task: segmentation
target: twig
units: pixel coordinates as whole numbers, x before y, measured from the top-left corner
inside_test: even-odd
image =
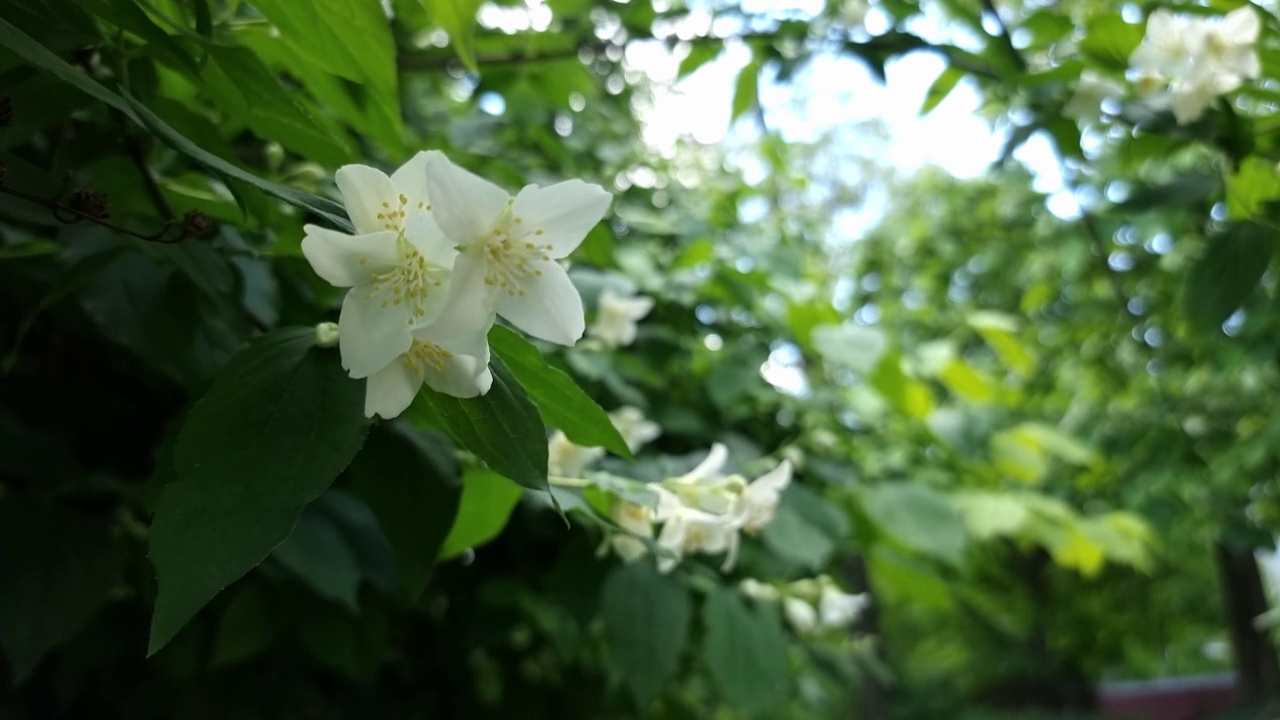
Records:
[[[1014,45],[1007,26],[994,4],[993,0],[981,0],[982,6],[985,12],[992,16],[998,27],[997,39],[1000,39],[1006,51],[1019,70],[1026,70],[1027,66],[1026,61]]]
[[[163,238],[174,225],[173,221],[167,222],[159,232],[150,235],[142,234],[80,210],[57,202],[51,199],[28,193],[0,183],[0,193],[11,195],[46,208],[55,219],[64,224],[74,224],[83,220],[87,220],[112,230],[145,241],[171,245],[184,239],[185,233],[170,239]],[[64,218],[60,213],[68,213],[72,219]]]

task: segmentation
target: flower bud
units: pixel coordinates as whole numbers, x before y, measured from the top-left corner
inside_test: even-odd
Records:
[[[206,214],[198,210],[191,210],[184,214],[182,224],[183,236],[194,239],[204,239],[211,236],[216,231],[216,225]]]
[[[323,348],[331,348],[337,345],[339,340],[339,327],[336,323],[330,322],[323,322],[315,325],[315,336],[317,346]]]
[[[773,586],[759,581],[753,578],[744,578],[739,585],[739,590],[748,597],[758,601],[769,602],[774,602],[778,600],[780,595],[777,589]]]
[[[818,615],[816,609],[807,602],[795,597],[787,597],[784,602],[784,612],[788,621],[797,632],[804,633],[812,631],[817,626]]]
[[[87,189],[82,189],[72,195],[69,204],[72,209],[92,219],[104,219],[110,217],[111,211],[111,205],[108,194]]]

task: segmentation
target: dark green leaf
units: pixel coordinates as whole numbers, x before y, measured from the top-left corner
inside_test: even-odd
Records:
[[[476,455],[494,470],[523,486],[539,490],[548,490],[546,430],[537,407],[499,358],[492,360],[493,383],[489,393],[476,398],[458,399],[424,387],[409,412],[417,421],[442,430],[457,443]]]
[[[303,511],[289,536],[273,550],[271,557],[299,577],[320,595],[340,603],[354,611],[358,609],[358,592],[361,576],[357,558],[340,530],[327,515],[316,509],[314,502]]]
[[[619,566],[606,578],[601,597],[601,611],[612,672],[627,686],[641,707],[660,693],[675,674],[688,641],[691,607],[687,589],[669,576],[661,575],[649,561]]]
[[[1239,222],[1230,224],[1224,232],[1208,239],[1208,246],[1203,257],[1193,266],[1187,278],[1184,293],[1184,311],[1189,325],[1193,331],[1206,334],[1221,332],[1222,325],[1242,304],[1254,290],[1269,265],[1276,241],[1275,232],[1255,223]]]
[[[383,423],[371,431],[365,445],[352,463],[351,472],[355,492],[369,504],[393,550],[400,580],[409,598],[415,600],[421,595],[433,566],[458,515],[463,489],[458,480],[458,469],[452,448],[446,440],[399,422]],[[509,481],[501,479],[502,484],[511,486]]]
[[[779,621],[776,605],[763,603],[746,604],[735,590],[726,588],[717,588],[708,595],[703,610],[703,621],[706,628],[704,652],[708,668],[720,687],[724,699],[747,717],[757,716],[769,710],[787,695],[786,643]]]
[[[309,328],[288,328],[269,333],[231,359],[215,379],[207,395],[193,407],[178,438],[174,460],[179,480],[165,488],[150,532],[150,555],[157,572],[158,588],[149,654],[163,647],[191,617],[217,593],[261,562],[291,531],[303,507],[321,494],[350,461],[363,441],[368,426],[362,412],[364,385],[345,377],[335,352],[314,347],[314,331]]]
[[[72,638],[108,598],[112,589],[120,582],[124,559],[122,549],[108,534],[106,528],[63,508],[44,505],[17,498],[9,498],[0,504],[0,643],[17,682],[24,680],[50,651]]]
[[[212,658],[209,663],[216,665],[232,664],[252,657],[266,649],[277,634],[278,625],[271,617],[263,593],[253,585],[241,590],[232,600],[221,616]]]
[[[546,362],[537,348],[518,334],[504,327],[495,325],[488,336],[492,351],[503,361],[537,406],[545,423],[563,431],[570,440],[579,445],[591,447],[603,447],[624,458],[630,458],[631,454],[624,440],[602,408],[567,375]]]
[[[521,489],[506,478],[496,473],[483,470],[470,470],[463,476],[462,492],[455,518],[439,554],[440,559],[450,558],[490,541],[501,532],[522,495]]]
[[[194,58],[170,35],[154,23],[138,6],[133,0],[81,0],[82,7],[123,30],[136,35],[150,44],[158,51],[157,55],[168,64],[193,76],[199,75],[199,66]]]

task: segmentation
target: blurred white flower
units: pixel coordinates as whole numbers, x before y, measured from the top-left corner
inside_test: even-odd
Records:
[[[669,572],[684,555],[692,553],[721,554],[727,555],[721,569],[727,572],[735,564],[739,542],[738,528],[731,517],[708,512],[684,505],[678,505],[666,519],[655,543],[670,552],[658,558],[658,569],[662,572]]]
[[[427,164],[427,186],[435,204],[434,218],[459,251],[454,270],[454,291],[459,299],[453,321],[466,326],[480,326],[496,312],[527,334],[562,345],[572,345],[584,334],[585,320],[581,297],[559,261],[579,246],[590,229],[601,220],[611,201],[611,195],[601,187],[573,179],[546,187],[526,186],[513,198],[501,188],[457,166],[437,152]]]
[[[389,177],[374,168],[362,165],[347,165],[337,171],[336,182],[357,235],[351,235],[307,224],[300,250],[319,276],[336,287],[351,287],[344,300],[339,320],[339,346],[343,365],[353,378],[365,378],[379,371],[411,348],[413,327],[433,321],[443,310],[457,250],[432,219],[432,205],[427,193],[426,167],[440,153],[423,151]]]
[[[749,533],[758,532],[773,521],[783,491],[790,483],[792,472],[791,463],[784,461],[771,471],[748,484],[742,496],[742,529]]]
[[[647,419],[639,408],[628,406],[623,406],[609,413],[610,420],[619,433],[633,454],[644,445],[657,438],[661,433],[661,428],[658,424]]]
[[[818,611],[809,603],[799,598],[793,596],[785,598],[783,602],[784,613],[788,621],[795,630],[800,634],[811,632],[818,626]]]
[[[1260,30],[1260,20],[1251,6],[1244,6],[1220,18],[1204,18],[1181,15],[1160,8],[1150,16],[1143,41],[1130,58],[1131,65],[1145,78],[1156,76],[1167,79],[1170,90],[1170,105],[1178,124],[1187,124],[1199,119],[1214,98],[1237,89],[1244,80],[1259,77],[1261,69],[1255,46]]]
[[[575,478],[581,478],[585,469],[605,454],[605,450],[601,448],[580,446],[570,441],[562,431],[557,430],[551,436],[548,442],[548,474],[556,477]]]
[[[748,597],[758,601],[767,602],[777,602],[780,598],[780,592],[772,585],[763,583],[753,578],[745,578],[739,584],[739,590]]]
[[[632,562],[647,554],[649,548],[640,538],[651,540],[653,535],[654,510],[650,507],[619,501],[613,505],[612,515],[613,521],[630,534],[614,533],[610,540],[615,553],[626,562]]]
[[[866,594],[849,594],[842,591],[832,583],[828,582],[824,586],[820,595],[818,611],[822,626],[827,627],[843,627],[857,619],[869,602]]]
[[[1101,118],[1101,106],[1105,100],[1125,96],[1127,87],[1120,81],[1087,68],[1080,76],[1073,95],[1062,110],[1064,116],[1080,120],[1095,122]]]
[[[599,340],[607,347],[613,348],[627,346],[634,342],[637,334],[637,323],[651,312],[655,300],[646,296],[629,296],[619,295],[607,288],[600,293],[597,309],[596,321],[588,329],[588,335]]]

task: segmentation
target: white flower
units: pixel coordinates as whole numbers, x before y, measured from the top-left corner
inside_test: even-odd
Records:
[[[548,441],[548,473],[553,476],[571,478],[580,478],[585,468],[604,455],[605,451],[601,448],[580,446],[570,441],[563,432],[556,430]]]
[[[1163,9],[1158,9],[1149,16],[1143,40],[1130,57],[1130,64],[1140,72],[1166,77],[1186,76],[1191,68],[1192,60],[1203,43],[1205,26],[1198,20]]]
[[[739,584],[739,590],[748,597],[758,601],[767,602],[775,602],[780,599],[780,594],[775,586],[761,582],[753,578],[745,578]]]
[[[657,438],[661,433],[661,428],[657,423],[647,420],[640,409],[629,406],[623,406],[609,413],[610,420],[621,436],[632,453],[637,452],[639,448]]]
[[[818,613],[812,605],[798,597],[787,597],[783,602],[784,613],[791,626],[799,633],[808,633],[816,628],[818,621]]]
[[[487,342],[487,329],[460,336],[449,333],[443,323],[414,329],[410,348],[398,358],[381,370],[369,376],[367,384],[365,412],[370,418],[376,414],[389,419],[398,416],[410,405],[424,383],[433,390],[459,398],[470,398],[487,393],[492,383],[492,376],[488,367],[489,349]]]
[[[746,488],[741,498],[742,508],[742,527],[746,532],[753,533],[757,532],[773,521],[783,491],[790,483],[792,472],[791,463],[784,461],[771,471],[751,482]]]
[[[411,349],[413,328],[433,321],[442,311],[447,298],[450,273],[458,254],[452,243],[433,221],[427,189],[426,167],[439,152],[420,153],[389,177],[376,169],[361,165],[348,165],[340,169],[335,178],[357,235],[349,235],[309,224],[300,250],[318,275],[335,286],[352,288],[345,297],[339,320],[339,346],[343,365],[354,378],[369,377]]]
[[[842,592],[832,583],[827,583],[823,587],[819,601],[818,612],[820,616],[821,624],[825,627],[843,627],[856,620],[861,613],[870,602],[865,594],[850,594]]]
[[[704,511],[681,504],[671,512],[658,536],[656,543],[670,552],[658,558],[658,569],[664,573],[670,571],[683,555],[698,552],[709,554],[726,554],[722,567],[724,571],[731,569],[736,560],[739,541],[738,528],[730,517]]]
[[[611,543],[614,550],[625,562],[632,562],[647,554],[648,550],[647,545],[640,538],[651,540],[653,535],[654,510],[650,507],[619,501],[614,504],[612,511],[613,520],[628,534],[616,533],[611,537]]]
[[[1101,106],[1104,101],[1112,98],[1121,97],[1126,93],[1126,85],[1115,79],[1087,68],[1081,75],[1071,98],[1063,108],[1063,116],[1088,121],[1098,121],[1101,116]]]
[[[581,298],[559,261],[580,245],[589,230],[602,218],[612,198],[602,187],[572,180],[541,188],[530,184],[513,197],[497,186],[453,164],[441,154],[434,155],[427,165],[427,186],[435,205],[434,218],[459,250],[453,278],[459,324],[481,325],[496,312],[525,333],[552,342],[572,346],[582,335],[586,326]]]
[[[600,293],[596,319],[589,329],[589,334],[602,342],[605,346],[613,348],[627,346],[634,342],[637,332],[637,322],[645,317],[653,308],[655,300],[646,296],[629,296],[619,295],[607,288]]]
[[[1178,124],[1187,124],[1199,119],[1214,98],[1237,89],[1244,80],[1259,77],[1261,69],[1255,46],[1260,30],[1260,19],[1251,7],[1245,6],[1217,19],[1199,18],[1178,15],[1166,10],[1158,10],[1149,17],[1145,38],[1131,57],[1131,63],[1149,85],[1153,76],[1166,78],[1170,86],[1170,105]]]

